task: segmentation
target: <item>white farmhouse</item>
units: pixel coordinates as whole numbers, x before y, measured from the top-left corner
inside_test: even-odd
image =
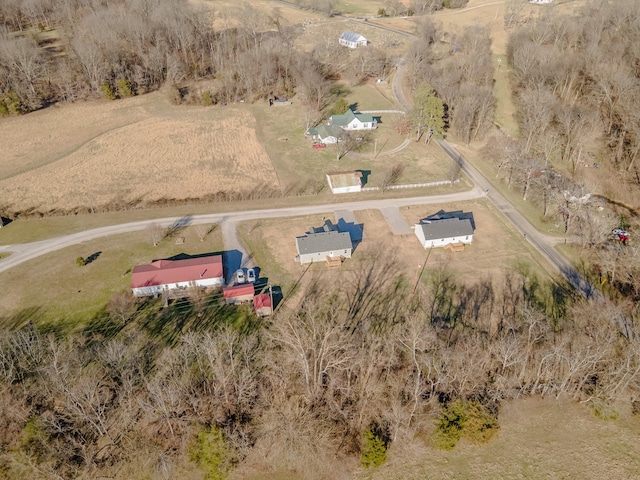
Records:
[[[349,110],[344,114],[331,116],[328,123],[330,126],[339,127],[345,130],[372,130],[377,128],[377,120],[370,114],[355,113],[351,110]]]
[[[340,35],[339,40],[339,44],[353,49],[363,46],[367,46],[369,42],[365,37],[360,34],[352,32],[346,31]]]

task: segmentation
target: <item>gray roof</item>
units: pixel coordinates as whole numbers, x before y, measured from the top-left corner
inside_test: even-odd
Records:
[[[322,252],[343,250],[352,248],[352,244],[350,236],[348,232],[329,231],[320,233],[309,234],[300,237],[296,237],[296,241],[299,254],[309,254]]]
[[[341,34],[340,38],[350,42],[358,42],[361,38],[365,38],[360,34],[357,33],[346,31]]]
[[[425,240],[433,240],[472,235],[474,231],[470,219],[447,218],[442,220],[433,221],[430,223],[424,223],[420,224],[415,228],[422,228],[424,234]]]

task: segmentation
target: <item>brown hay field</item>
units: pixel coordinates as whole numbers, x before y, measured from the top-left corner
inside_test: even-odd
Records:
[[[91,102],[67,105],[20,117],[0,121],[0,133],[9,147],[0,163],[0,188],[3,194],[0,202],[17,211],[33,208],[45,211],[57,209],[72,209],[79,206],[95,207],[116,202],[152,201],[166,198],[186,199],[224,191],[247,191],[260,186],[278,187],[277,176],[267,153],[256,138],[254,117],[247,110],[232,108],[219,109],[170,105],[162,93],[156,92],[142,97],[112,102]]]

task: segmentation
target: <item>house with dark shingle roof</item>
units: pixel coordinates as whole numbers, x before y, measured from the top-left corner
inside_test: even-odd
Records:
[[[340,35],[339,40],[339,44],[353,49],[363,46],[367,46],[369,42],[363,35],[353,32],[345,31]]]
[[[414,226],[414,231],[416,236],[424,248],[441,247],[451,244],[471,244],[473,240],[473,235],[475,228],[472,212],[465,213],[461,211],[453,212],[445,212],[442,210],[437,213],[422,220]]]
[[[377,120],[370,114],[355,113],[351,110],[348,110],[345,114],[337,115],[332,115],[329,119],[328,125],[335,127],[339,127],[345,130],[372,130],[377,128]]]
[[[348,232],[341,232],[327,228],[317,233],[313,230],[303,236],[296,237],[296,246],[298,254],[296,260],[303,264],[321,261],[325,261],[329,258],[351,258],[353,245],[350,236]]]

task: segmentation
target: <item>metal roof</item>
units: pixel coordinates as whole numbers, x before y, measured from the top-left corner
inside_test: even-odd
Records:
[[[327,174],[328,179],[329,178],[332,188],[339,188],[355,186],[359,186],[362,184],[361,180],[362,172],[358,171],[348,171],[346,172],[338,172]]]
[[[447,219],[433,221],[429,223],[424,223],[420,224],[415,228],[422,228],[424,234],[425,240],[436,240],[445,238],[449,238],[461,236],[473,235],[473,228],[470,219],[447,218]]]
[[[330,124],[334,126],[345,126],[347,125],[356,118],[363,123],[373,123],[374,120],[372,115],[370,114],[355,113],[351,110],[348,110],[345,114],[337,115],[332,115],[330,118]]]
[[[340,38],[347,41],[352,42],[356,42],[364,40],[366,40],[367,39],[360,34],[352,32],[346,31],[341,34]]]
[[[297,247],[299,255],[306,254],[310,254],[323,252],[343,250],[352,248],[352,244],[350,236],[348,232],[344,232],[330,231],[331,232],[326,232],[310,234],[296,238]]]
[[[135,266],[132,272],[132,280],[131,284],[132,288],[167,284],[215,278],[221,278],[223,275],[223,269],[222,256],[216,255],[179,260],[158,260],[150,264],[141,265]]]

